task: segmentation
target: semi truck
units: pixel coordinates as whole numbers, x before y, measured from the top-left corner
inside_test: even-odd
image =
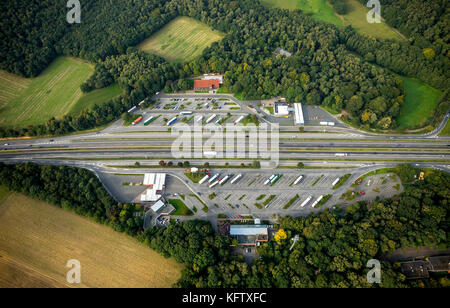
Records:
[[[312,197],[313,196],[309,196],[306,200],[305,198],[305,202],[304,200],[303,203],[299,206],[304,207],[305,206],[311,201]]]
[[[177,117],[172,118],[169,122],[168,120],[167,126],[169,126],[173,124],[177,119]]]
[[[264,185],[269,185],[267,184],[271,183],[272,180],[275,176],[275,174],[273,175],[267,179],[264,183]]]
[[[336,153],[335,156],[338,157],[346,157],[349,155],[346,153]]]
[[[210,176],[210,174],[208,174],[204,176],[199,182],[200,185],[204,183],[205,182],[207,181],[205,180],[208,180]]]
[[[209,184],[209,188],[213,188],[214,187],[218,184],[219,184],[219,180],[216,181],[210,185]]]
[[[219,181],[220,185],[224,185],[229,179],[231,176],[231,174],[229,174],[227,175]]]
[[[276,174],[274,178],[272,178],[272,181],[271,179],[270,184],[272,184],[276,182],[280,177],[280,174]]]
[[[135,125],[139,123],[143,118],[142,116],[139,116],[137,119],[132,122],[132,125]]]
[[[332,183],[332,187],[333,187],[339,182],[340,178],[338,178]]]
[[[316,199],[312,205],[313,209],[323,198],[323,195],[320,196]]]
[[[191,115],[194,113],[191,111],[185,111],[181,112],[181,115]]]
[[[242,177],[242,174],[239,174],[235,177],[234,177],[230,183],[233,184]]]
[[[302,180],[304,176],[302,175],[301,175],[294,181],[293,185],[297,185],[301,180],[302,182]]]
[[[216,116],[216,114],[211,115],[206,121],[206,124],[210,123],[213,119],[214,121],[214,119]]]
[[[151,116],[151,117],[146,120],[145,120],[143,124],[146,125],[150,123],[154,118],[154,116]]]
[[[236,125],[241,122],[244,118],[244,116],[240,116],[235,122],[234,120],[234,125]]]
[[[211,183],[217,179],[220,175],[218,172],[217,174],[216,174],[208,180],[208,183]]]

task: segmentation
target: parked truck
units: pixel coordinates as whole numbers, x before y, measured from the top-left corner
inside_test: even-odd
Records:
[[[313,209],[323,198],[323,195],[319,196],[316,200],[312,205]]]
[[[154,116],[149,117],[147,120],[145,120],[143,124],[146,125],[150,123],[154,118]]]
[[[234,124],[235,126],[239,123],[244,119],[244,116],[240,116],[235,122],[234,120]]]
[[[231,176],[231,174],[229,174],[227,175],[219,181],[220,185],[224,185],[229,179]]]
[[[273,175],[267,179],[264,183],[264,185],[269,185],[267,184],[271,183],[272,179],[276,176],[275,174]]]
[[[139,116],[137,119],[132,122],[132,125],[135,125],[139,123],[143,118],[142,116]]]
[[[242,177],[242,174],[238,174],[235,178],[234,177],[230,183],[233,184],[237,181]]]
[[[210,174],[208,174],[204,176],[199,182],[200,185],[204,183],[205,182],[210,178]]]
[[[301,175],[294,181],[293,185],[297,185],[301,180],[302,182],[302,180],[304,176],[302,175]]]
[[[173,124],[173,123],[179,118],[175,117],[173,118],[169,121],[167,122],[167,126],[169,126]]]
[[[313,196],[310,196],[299,206],[304,207],[305,206],[311,201],[312,197]]]
[[[216,116],[216,114],[211,115],[206,121],[206,124],[210,123],[213,119],[214,121],[214,119]]]
[[[218,172],[217,174],[216,174],[208,180],[208,183],[211,183],[217,179],[220,175]]]

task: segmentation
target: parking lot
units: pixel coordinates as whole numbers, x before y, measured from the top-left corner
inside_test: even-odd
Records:
[[[319,106],[302,105],[303,109],[303,113],[306,126],[307,125],[321,125],[320,122],[333,122],[335,123],[334,127],[346,127],[345,125],[338,121],[330,114],[321,108],[317,107]]]
[[[184,111],[182,110],[191,111],[211,111],[216,110],[229,111],[233,111],[240,110],[240,106],[234,102],[228,99],[223,98],[217,99],[211,99],[206,97],[204,98],[161,98],[157,99],[155,104],[146,109],[150,111],[163,110]]]
[[[211,177],[218,173],[221,180],[227,174],[233,175],[224,185],[218,184],[210,189],[211,184],[207,181],[201,184],[191,182],[180,170],[170,171],[165,191],[165,197],[182,199],[189,208],[196,208],[199,215],[204,214],[201,210],[204,206],[195,194],[201,197],[209,209],[208,213],[227,213],[231,215],[275,213],[294,213],[312,209],[312,205],[318,197],[331,194],[332,198],[324,205],[325,207],[346,202],[338,199],[343,193],[350,189],[350,185],[356,180],[357,175],[351,176],[340,189],[333,190],[332,183],[344,173],[337,170],[328,170],[324,173],[317,170],[296,170],[276,171],[262,170],[237,169],[228,171],[220,170],[210,170]],[[109,186],[110,190],[115,192],[115,196],[122,202],[137,202],[140,194],[146,189],[141,186],[143,175],[132,176],[128,175],[109,175],[101,177],[105,185]],[[279,174],[280,178],[273,184],[264,184],[274,174]],[[392,183],[388,182],[383,185],[378,194],[384,194]],[[367,189],[367,200],[375,198],[375,192],[371,193]],[[231,180],[239,174],[243,175],[239,180],[231,184]],[[297,185],[293,184],[301,174],[303,178]],[[310,201],[302,207],[302,203],[310,197]],[[382,183],[373,182],[374,188]],[[175,173],[179,179],[169,176]],[[162,169],[156,172],[164,172]]]
[[[284,210],[302,210],[301,204],[309,197],[312,197],[310,202],[304,206],[304,208],[311,207],[311,205],[319,196],[333,193],[332,188],[332,184],[338,176],[331,174],[306,174],[301,172],[295,173],[278,173],[282,176],[273,184],[269,184],[265,185],[265,183],[272,174],[268,173],[256,173],[244,174],[234,185],[229,181],[223,185],[219,184],[212,188],[209,188],[210,183],[196,184],[192,184],[194,188],[205,194],[208,200],[213,191],[216,196],[208,201],[214,204],[217,209],[224,211],[236,210],[240,213],[250,213],[257,211],[276,210],[280,212]],[[300,175],[304,176],[303,180],[296,185],[292,185]],[[283,208],[297,195],[300,196],[286,209]],[[225,176],[224,172],[221,177]]]

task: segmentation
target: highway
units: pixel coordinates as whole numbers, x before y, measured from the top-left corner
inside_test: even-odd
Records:
[[[448,163],[450,151],[450,138],[437,135],[448,120],[448,114],[436,130],[426,135],[385,135],[371,134],[348,127],[314,127],[306,126],[306,132],[301,133],[296,126],[280,126],[278,150],[280,161],[297,161],[303,159],[307,161],[336,164],[346,161],[379,162],[385,161],[436,162],[444,164]],[[172,147],[174,140],[183,141],[186,151],[196,150],[202,153],[203,149],[188,138],[180,138],[173,132],[168,131],[168,127],[158,123],[148,125],[124,126],[121,119],[101,131],[77,134],[52,138],[37,138],[8,140],[0,145],[0,161],[20,161],[61,158],[65,160],[90,160],[95,159],[104,161],[131,158],[146,160],[171,159],[181,158],[173,155]],[[262,120],[267,121],[273,117],[262,118],[261,114],[249,107],[253,102],[242,102],[229,95],[184,94],[182,95],[160,95],[156,98],[226,98],[241,106],[241,110],[227,111],[236,115],[254,113]],[[225,139],[212,137],[204,132],[203,143],[212,144],[214,150],[224,149],[234,152],[235,148],[248,149],[250,137],[248,132],[243,140],[236,141],[232,149]],[[180,112],[178,111],[166,110],[145,110],[145,115]],[[248,156],[230,160],[230,164],[249,161]],[[336,153],[346,153],[346,157],[337,157]],[[265,157],[271,153],[262,151],[261,156]],[[137,109],[136,116],[144,111]],[[188,159],[194,157],[187,155],[182,159]],[[193,110],[194,114],[200,111]]]

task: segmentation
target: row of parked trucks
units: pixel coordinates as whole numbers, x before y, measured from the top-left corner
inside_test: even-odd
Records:
[[[208,173],[198,182],[200,185],[208,182],[210,189],[218,185],[224,185],[232,176],[231,174],[227,174],[225,177],[221,178],[219,172],[212,176]],[[269,185],[270,183],[274,183],[282,176],[279,174],[274,174],[265,181],[264,185]],[[313,198],[314,197],[310,195],[301,203],[300,207],[304,207],[310,203]],[[314,209],[324,197],[323,195],[320,195],[311,205]],[[238,174],[229,182],[234,185],[238,180],[242,178],[243,174]],[[294,182],[293,185],[297,185],[299,183],[304,179],[304,175],[300,175]],[[333,185],[333,186],[340,180],[338,178]]]
[[[208,181],[210,189],[219,184],[224,185],[232,176],[231,174],[227,174],[224,178],[220,178],[220,174],[218,173],[213,176],[212,175],[208,173],[198,182],[200,185]],[[238,175],[234,177],[231,181],[231,184],[235,184],[242,176],[242,174],[238,174]]]

